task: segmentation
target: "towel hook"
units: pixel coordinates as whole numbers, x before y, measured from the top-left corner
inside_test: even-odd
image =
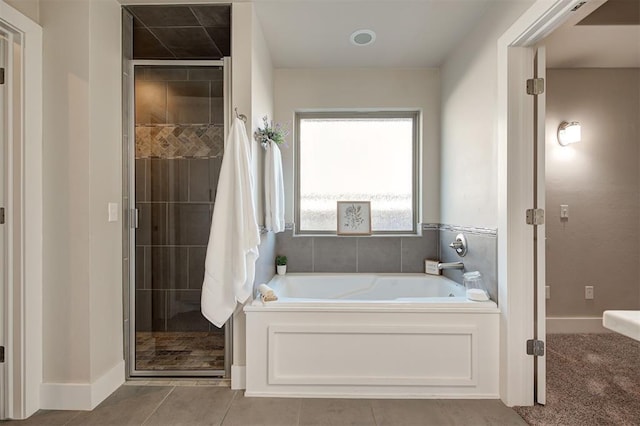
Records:
[[[235,107],[235,111],[236,117],[243,121],[246,125],[247,119],[246,115],[238,113],[238,109],[239,108]]]

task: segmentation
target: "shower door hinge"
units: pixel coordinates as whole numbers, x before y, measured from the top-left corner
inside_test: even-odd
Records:
[[[544,223],[544,210],[542,209],[527,209],[526,212],[526,223],[529,225],[543,225]]]
[[[5,348],[4,346],[0,346],[0,363],[4,363],[5,361]]]
[[[1,208],[0,209],[0,224],[5,224],[5,208],[3,207]]]
[[[532,339],[526,341],[526,350],[527,355],[540,356],[544,356],[545,347],[544,342],[545,341]]]
[[[526,84],[526,86],[527,94],[532,95],[538,95],[544,93],[544,87],[545,83],[543,78],[534,78],[532,79],[527,79]]]
[[[132,229],[137,229],[139,225],[139,210],[137,209],[131,209],[131,221],[130,221]]]
[[[6,84],[5,83],[5,70],[4,68],[0,68],[0,85]]]

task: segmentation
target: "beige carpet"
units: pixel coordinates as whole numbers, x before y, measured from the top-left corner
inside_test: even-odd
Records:
[[[547,336],[547,402],[546,406],[524,407],[514,407],[520,416],[531,425],[564,425],[568,426],[607,425],[640,425],[640,342],[615,333],[608,334],[556,334]]]

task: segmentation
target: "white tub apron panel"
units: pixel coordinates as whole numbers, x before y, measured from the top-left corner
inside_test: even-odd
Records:
[[[351,299],[316,299],[323,289],[310,290],[312,294],[302,294],[298,302],[287,296],[282,302],[268,303],[255,302],[244,309],[247,315],[247,396],[389,398],[498,398],[498,360],[499,312],[494,302],[470,302],[458,297],[434,297],[425,297],[419,290],[416,298],[410,298],[400,288],[401,300],[389,299],[388,286],[383,290],[388,300],[382,300],[368,293],[369,300]],[[336,288],[328,288],[326,293],[346,294]],[[358,283],[362,285],[362,278],[354,274]],[[303,290],[290,289],[290,294]],[[324,281],[313,278],[319,285]],[[414,279],[409,287],[417,286]]]

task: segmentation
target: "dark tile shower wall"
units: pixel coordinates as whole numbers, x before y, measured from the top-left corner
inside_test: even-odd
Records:
[[[201,288],[204,276],[204,261],[224,144],[222,78],[222,69],[214,68],[136,68],[136,136],[135,184],[136,206],[139,211],[139,226],[136,232],[136,331],[207,331],[214,328],[200,313]]]

